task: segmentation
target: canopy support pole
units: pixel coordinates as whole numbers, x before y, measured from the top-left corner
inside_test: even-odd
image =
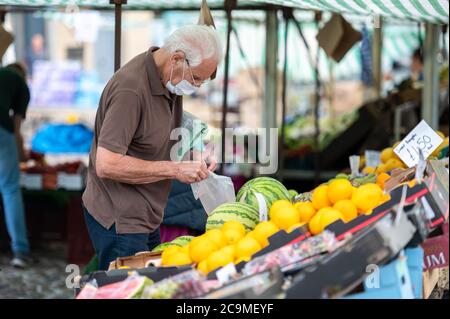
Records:
[[[264,95],[264,107],[262,117],[262,123],[266,135],[265,142],[266,140],[265,150],[270,150],[271,137],[270,136],[270,128],[276,128],[277,126],[277,68],[278,46],[278,25],[277,10],[268,10],[266,13],[266,36],[265,59],[265,72]],[[265,154],[269,156],[272,154]]]
[[[230,38],[232,30],[232,11],[236,6],[237,3],[236,0],[225,0],[225,6],[227,21],[226,49],[225,54],[224,74],[223,85],[223,94],[222,111],[221,134],[221,157],[220,174],[223,175],[224,174],[225,160],[225,150],[226,138],[225,134],[227,125],[228,97],[229,74],[230,52]]]
[[[114,4],[115,6],[115,33],[114,37],[115,37],[114,60],[114,69],[115,73],[120,67],[121,63],[121,52],[122,20],[122,4],[127,4],[127,0],[110,0],[110,4]]]
[[[288,34],[290,18],[292,14],[292,9],[285,9],[283,12],[285,22],[284,43],[283,80],[282,78],[282,107],[281,130],[281,139],[279,147],[279,179],[282,183],[283,179],[283,174],[285,154],[286,150],[285,145],[285,121],[287,110],[287,79],[288,57]]]
[[[438,129],[439,111],[439,68],[437,58],[439,47],[439,26],[428,22],[425,27],[426,31],[425,40],[423,51],[424,61],[424,79],[423,77],[424,87],[422,93],[422,118],[434,129]]]
[[[372,63],[373,73],[373,87],[375,91],[375,96],[377,99],[381,99],[382,87],[382,55],[383,33],[383,22],[382,17],[378,16],[373,18],[375,19],[374,23],[374,30],[372,42],[372,55],[373,59]]]

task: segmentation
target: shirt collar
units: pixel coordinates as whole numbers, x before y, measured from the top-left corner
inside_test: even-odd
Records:
[[[151,47],[147,52],[145,62],[146,60],[146,68],[152,95],[165,95],[168,99],[172,99],[172,98],[168,91],[161,82],[154,58],[153,57],[153,52],[159,49],[158,47]]]

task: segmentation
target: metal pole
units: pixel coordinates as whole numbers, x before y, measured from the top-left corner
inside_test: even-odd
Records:
[[[264,108],[262,114],[262,122],[266,137],[266,143],[265,147],[266,151],[270,150],[270,145],[271,141],[270,134],[270,129],[278,127],[277,124],[277,94],[278,90],[277,79],[277,67],[278,45],[278,25],[277,10],[268,10],[266,13],[266,35],[265,58],[265,72],[264,95]]]
[[[425,27],[426,33],[423,51],[424,55],[424,87],[422,93],[422,117],[432,128],[437,129],[438,127],[439,113],[439,68],[437,58],[439,47],[439,26],[429,23],[427,23]]]
[[[378,100],[381,96],[382,86],[382,54],[383,32],[383,21],[381,16],[376,16],[374,23],[374,32],[372,42],[372,55],[373,59],[372,63],[373,71],[373,85],[375,92],[376,97]]]
[[[319,113],[320,103],[321,93],[320,95],[321,85],[319,75],[320,47],[317,47],[316,58],[314,70],[315,78],[315,83],[314,116],[314,128],[315,126],[314,141],[315,148],[314,155],[314,181],[315,185],[318,185],[320,181],[320,157],[319,142],[320,132]],[[321,15],[316,12],[315,23],[318,31],[319,29],[319,23],[321,19]]]
[[[283,68],[282,91],[282,107],[281,130],[281,140],[279,148],[279,180],[282,181],[283,179],[283,173],[285,154],[285,121],[287,110],[287,79],[288,57],[288,37],[289,23],[291,14],[289,12],[293,10],[285,9],[283,12],[285,22],[284,43],[284,63]]]
[[[232,30],[232,11],[236,4],[236,0],[232,0],[230,1],[225,1],[226,12],[227,20],[227,34],[226,41],[225,62],[224,69],[223,92],[222,114],[221,133],[221,159],[220,174],[223,175],[224,173],[225,159],[225,146],[226,142],[225,135],[225,131],[227,124],[228,92],[229,78],[230,42],[230,38]]]
[[[115,73],[120,67],[121,63],[121,46],[122,12],[122,4],[127,4],[127,0],[110,0],[110,4],[114,4],[115,6],[115,37],[114,60],[114,69]]]

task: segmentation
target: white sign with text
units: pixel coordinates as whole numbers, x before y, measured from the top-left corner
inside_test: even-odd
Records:
[[[425,159],[444,141],[423,119],[400,143],[394,150],[394,151],[407,166],[411,168],[418,164],[419,160],[419,150],[421,150]]]

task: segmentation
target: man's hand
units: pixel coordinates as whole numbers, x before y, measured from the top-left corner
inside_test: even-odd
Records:
[[[216,158],[214,154],[214,149],[210,147],[207,146],[205,151],[203,152],[192,150],[188,156],[195,161],[203,161],[206,163],[208,171],[209,171],[213,172],[217,167],[217,162]]]
[[[209,174],[208,167],[204,161],[185,161],[176,163],[177,169],[176,179],[181,182],[190,184],[191,183],[199,182],[207,178]]]

